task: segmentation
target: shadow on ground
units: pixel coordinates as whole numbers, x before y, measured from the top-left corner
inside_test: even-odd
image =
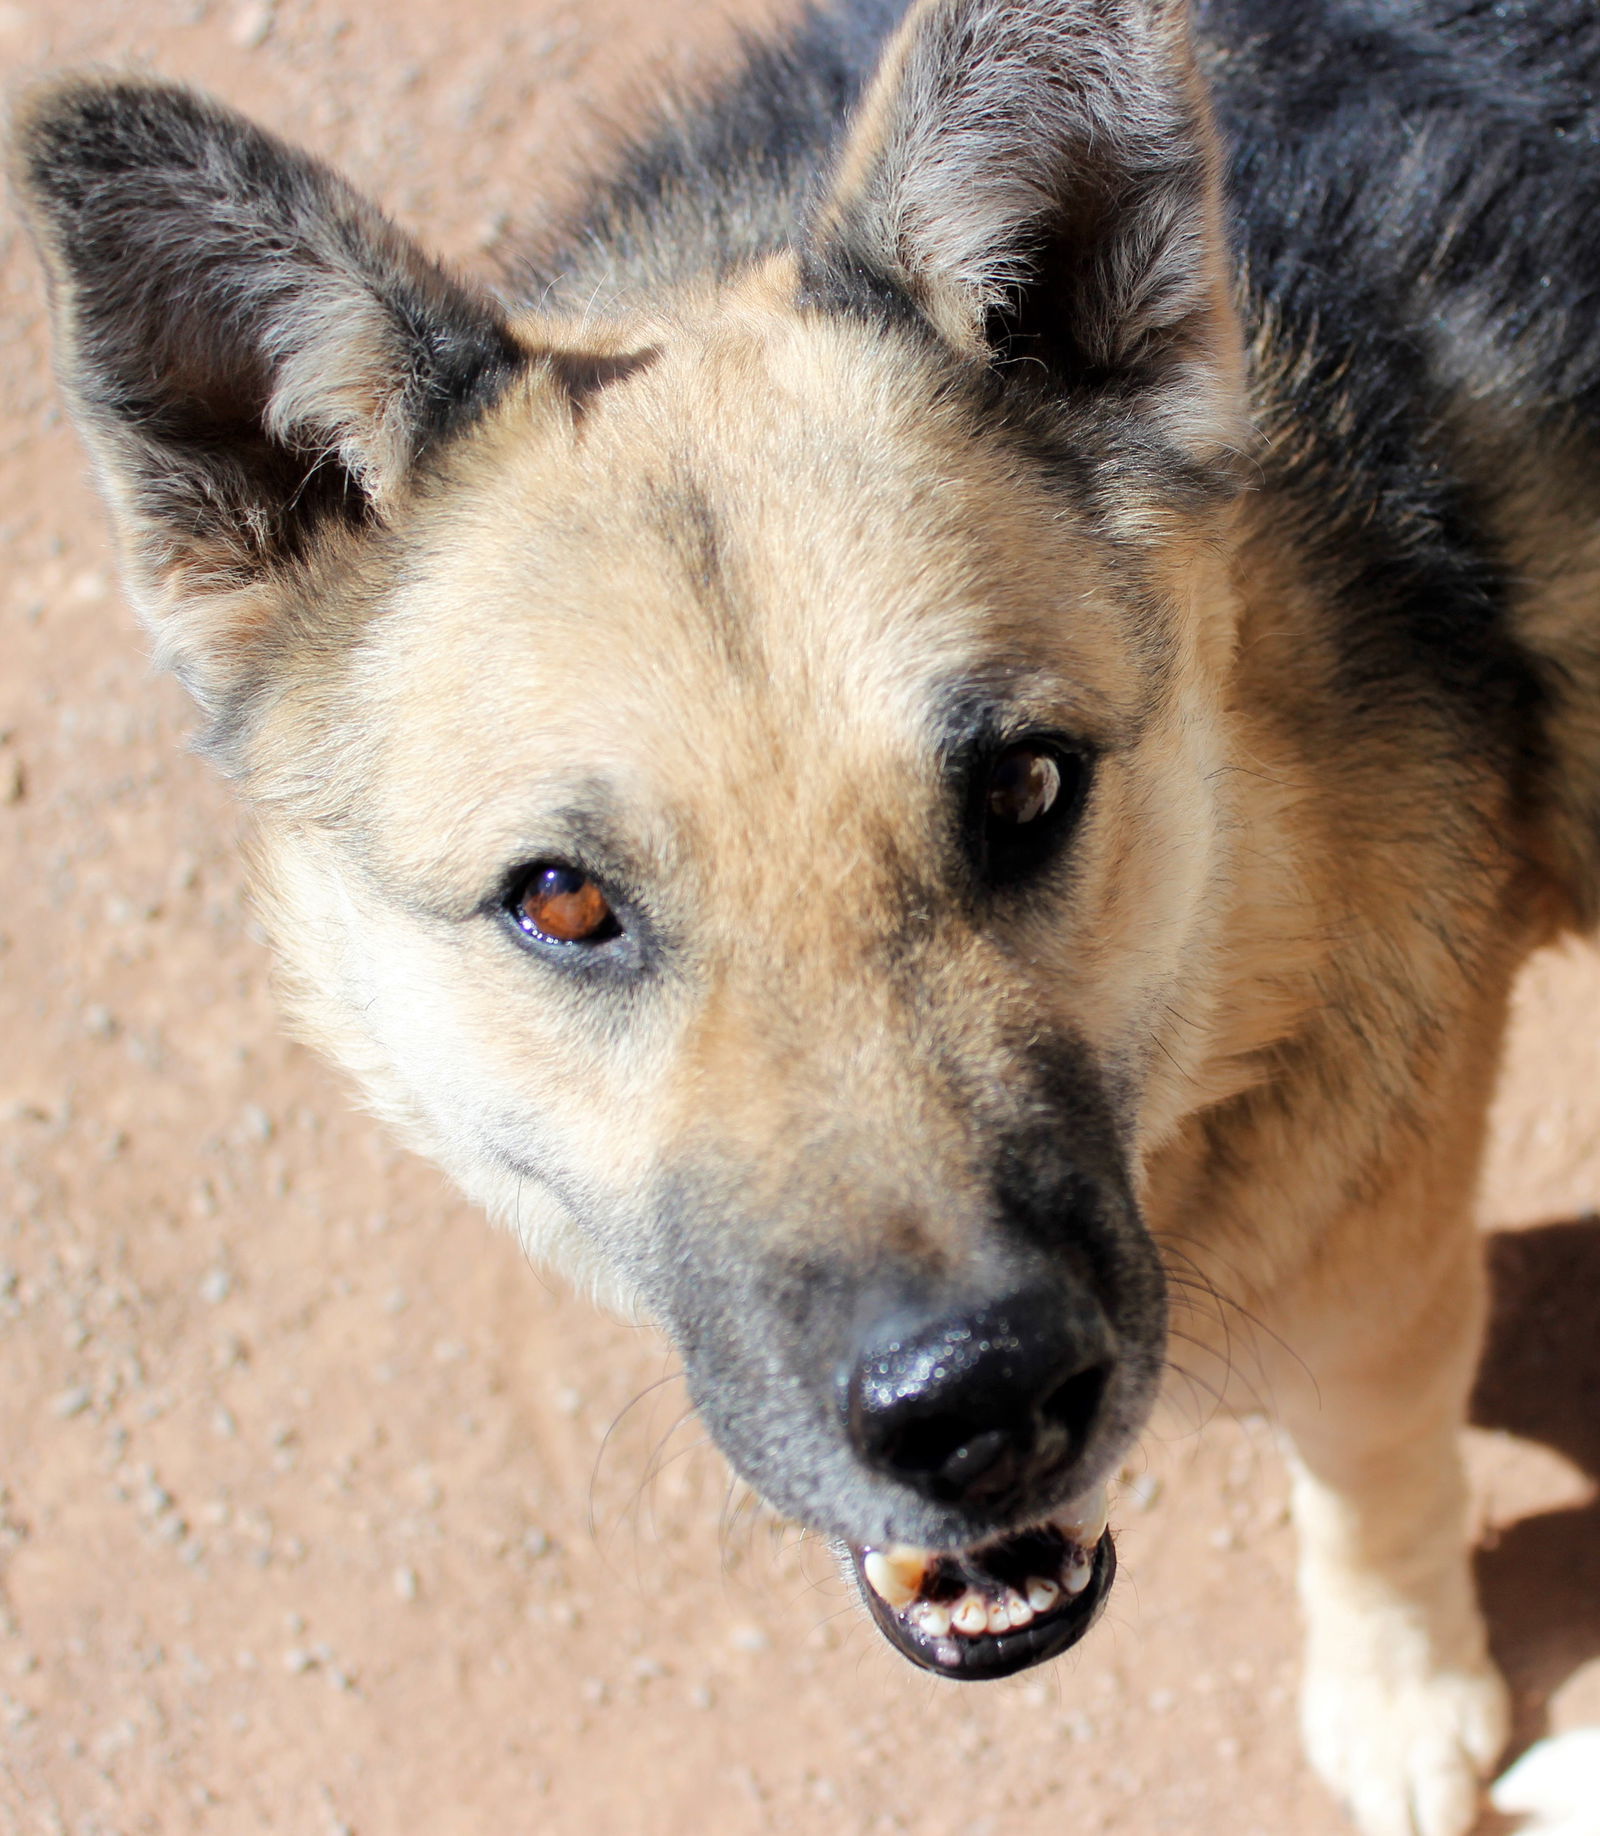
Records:
[[[1489,1338],[1472,1405],[1473,1423],[1547,1445],[1600,1485],[1600,1219],[1587,1218],[1495,1234],[1488,1242],[1493,1308]],[[1495,1653],[1514,1691],[1517,1710],[1514,1742],[1517,1749],[1544,1734],[1549,1698],[1576,1669],[1600,1656],[1600,1497],[1584,1505],[1531,1516],[1512,1525],[1478,1555],[1478,1579]]]

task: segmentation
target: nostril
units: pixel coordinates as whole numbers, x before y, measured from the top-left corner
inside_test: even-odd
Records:
[[[928,1490],[941,1502],[994,1500],[1009,1493],[1015,1488],[1027,1451],[1026,1443],[1013,1431],[991,1429],[975,1433],[955,1448],[934,1477]]]
[[[1038,1410],[1042,1421],[1063,1431],[1075,1452],[1088,1440],[1109,1379],[1110,1366],[1098,1364],[1078,1372],[1058,1384],[1044,1399]]]
[[[978,1430],[978,1425],[950,1417],[912,1418],[888,1427],[886,1432],[874,1438],[875,1450],[887,1465],[906,1474],[931,1475],[939,1473]]]
[[[1004,1430],[957,1417],[945,1416],[912,1420],[892,1429],[876,1442],[878,1462],[897,1474],[958,1497],[992,1469],[1010,1449],[1011,1435]]]

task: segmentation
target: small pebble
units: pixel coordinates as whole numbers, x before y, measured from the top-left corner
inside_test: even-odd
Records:
[[[241,1133],[248,1138],[263,1143],[271,1140],[274,1133],[274,1125],[271,1117],[265,1108],[257,1104],[247,1104],[241,1114]]]
[[[269,0],[250,0],[235,12],[228,36],[239,49],[252,50],[259,48],[271,34],[275,23],[275,5]]]

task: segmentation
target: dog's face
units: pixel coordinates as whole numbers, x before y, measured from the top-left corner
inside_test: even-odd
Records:
[[[908,257],[907,123],[938,115],[939,30],[985,8],[922,7],[893,50],[807,243],[605,323],[500,317],[448,284],[314,168],[174,92],[84,88],[47,100],[24,131],[25,174],[64,307],[69,373],[131,546],[131,572],[172,656],[214,718],[214,747],[260,808],[271,924],[313,1029],[464,1186],[577,1275],[659,1319],[680,1348],[697,1405],[733,1463],[773,1504],[852,1546],[878,1622],[908,1656],[954,1675],[997,1675],[1062,1648],[1093,1618],[1112,1573],[1097,1492],[1145,1418],[1163,1361],[1163,1272],[1135,1198],[1142,1157],[1194,1102],[1196,1057],[1226,870],[1221,765],[1230,607],[1216,556],[1231,358],[1208,235],[1215,200],[1180,32],[1160,8],[1131,7],[1130,70],[1157,70],[1190,167],[1171,149],[1162,218],[1183,221],[1187,262],[1131,291],[1123,246],[1076,321],[995,323],[1002,283],[971,280],[950,229]],[[221,148],[316,249],[315,276],[293,276],[285,231],[224,300],[185,275],[116,320],[107,249],[214,180]],[[998,340],[1034,351],[1042,383],[1004,371]],[[1092,234],[1156,248],[1109,216]],[[975,41],[969,87],[996,81]],[[1087,235],[1077,196],[1061,234]]]

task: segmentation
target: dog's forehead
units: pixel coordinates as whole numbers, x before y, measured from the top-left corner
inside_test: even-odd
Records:
[[[1096,544],[1070,504],[1029,475],[936,380],[868,327],[736,301],[683,325],[634,327],[610,339],[608,376],[574,396],[565,372],[541,367],[462,444],[418,520],[389,616],[377,624],[363,672],[377,694],[410,702],[420,717],[390,723],[411,737],[390,759],[388,790],[413,833],[432,807],[466,856],[507,848],[531,801],[604,780],[633,808],[735,801],[753,779],[807,790],[819,821],[834,822],[841,790],[885,769],[928,776],[952,707],[987,698],[1103,739],[1148,692]]]

